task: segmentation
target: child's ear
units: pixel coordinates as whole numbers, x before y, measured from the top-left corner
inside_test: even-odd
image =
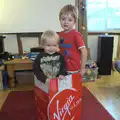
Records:
[[[57,52],[59,52],[60,51],[59,46],[58,44],[57,48]]]
[[[61,50],[58,48],[57,51],[58,52]]]

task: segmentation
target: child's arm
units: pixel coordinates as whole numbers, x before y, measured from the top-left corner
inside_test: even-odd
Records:
[[[81,76],[83,76],[85,72],[85,68],[87,57],[87,51],[84,43],[83,38],[81,34],[82,33],[76,32],[76,44],[78,48],[80,51],[81,62],[80,65],[81,66],[79,71],[80,71]]]
[[[81,53],[80,52],[81,56],[81,62],[80,73],[82,77],[85,73],[85,67],[87,59],[87,51],[86,47],[82,48],[79,49]]]
[[[61,63],[59,74],[56,76],[60,79],[64,79],[65,75],[67,75],[67,71],[65,65],[66,67],[65,63],[64,58],[61,54],[60,59],[60,65]]]
[[[43,72],[41,68],[40,67],[41,62],[40,64],[41,55],[39,54],[36,58],[33,64],[33,70],[34,74],[37,78],[39,80],[44,83],[45,83],[46,79],[46,77]]]

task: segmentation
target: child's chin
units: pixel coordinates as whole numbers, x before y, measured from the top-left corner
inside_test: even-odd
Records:
[[[48,52],[48,54],[52,55],[53,54],[56,52]]]

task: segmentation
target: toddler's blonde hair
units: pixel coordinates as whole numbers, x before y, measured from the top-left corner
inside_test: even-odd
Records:
[[[59,37],[57,33],[52,30],[48,30],[44,32],[41,37],[41,44],[44,45],[45,41],[51,39],[52,39],[58,42],[59,44]]]

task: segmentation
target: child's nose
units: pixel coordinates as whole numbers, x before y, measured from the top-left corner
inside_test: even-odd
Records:
[[[68,23],[68,20],[65,20],[65,23]]]
[[[67,23],[67,20],[64,22]]]
[[[55,48],[53,47],[52,45],[51,49]]]

